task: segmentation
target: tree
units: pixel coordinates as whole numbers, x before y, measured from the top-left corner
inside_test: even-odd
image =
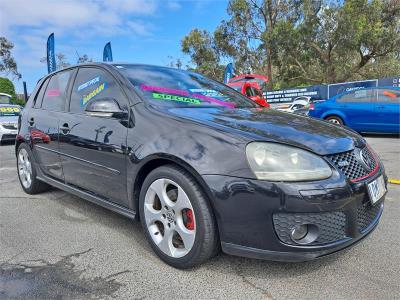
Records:
[[[15,60],[12,56],[11,52],[12,48],[13,50],[14,44],[9,41],[4,37],[0,37],[0,72],[5,72],[7,76],[9,73],[13,74],[15,78],[19,79],[21,78],[21,74],[19,73],[17,69],[17,65]]]
[[[56,53],[55,55],[56,59],[56,63],[57,69],[58,70],[71,66],[71,64],[68,60],[66,55],[63,53]],[[80,64],[90,62],[94,61],[86,54],[84,54],[81,56],[77,53],[78,58],[77,59],[76,64]],[[45,63],[47,63],[47,59],[48,58],[44,57],[40,59],[40,62]]]
[[[196,66],[195,70],[201,73],[217,80],[221,79],[225,67],[220,64],[220,56],[218,52],[217,47],[213,38],[208,32],[204,30],[194,29],[188,35],[184,37],[181,43],[183,53],[188,54],[191,58],[191,62]]]
[[[0,77],[0,93],[5,93],[11,96],[11,101],[14,103],[16,103],[17,99],[14,85],[11,80],[7,79],[9,78]]]
[[[272,84],[276,87],[293,86],[336,82],[379,77],[397,74],[400,67],[400,2],[395,0],[244,0],[230,0],[227,7],[228,19],[222,21],[213,34],[199,29],[193,29],[182,41],[182,51],[190,56],[195,70],[206,74],[215,73],[214,68],[229,61],[234,61],[239,74],[249,71],[268,75]]]
[[[183,65],[182,59],[178,58],[174,58],[173,56],[169,56],[167,57],[169,61],[167,64],[167,66],[173,68],[182,69]]]
[[[89,55],[85,54],[81,56],[77,53],[78,57],[77,64],[81,64],[89,62],[92,62],[92,59],[87,56]]]
[[[277,51],[275,56],[281,80],[286,80],[293,84],[303,82],[310,84],[317,83],[332,83],[367,78],[373,74],[381,76],[377,70],[381,69],[381,64],[390,59],[400,46],[399,17],[399,10],[395,7],[390,6],[387,1],[348,0],[342,5],[338,3],[322,8],[318,14],[309,13],[306,6],[303,6],[303,19],[301,23],[280,23],[272,37]],[[399,67],[400,62],[391,60]]]

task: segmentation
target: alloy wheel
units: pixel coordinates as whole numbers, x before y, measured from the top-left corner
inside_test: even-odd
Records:
[[[24,149],[23,148],[19,151],[18,156],[18,171],[20,179],[24,187],[28,189],[31,186],[32,182],[32,167],[28,152]]]
[[[332,118],[327,121],[329,122],[337,125],[341,125],[340,121],[338,119]]]
[[[179,258],[184,256],[190,252],[194,244],[196,233],[196,223],[193,208],[190,200],[184,190],[175,182],[169,179],[162,178],[154,181],[149,187],[145,195],[144,210],[145,223],[149,233],[153,241],[162,252],[167,255],[174,258]]]

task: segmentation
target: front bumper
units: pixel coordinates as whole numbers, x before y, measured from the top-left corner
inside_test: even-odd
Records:
[[[16,138],[18,130],[16,129],[10,129],[4,128],[0,123],[0,142],[5,141],[14,141]]]
[[[217,218],[222,248],[224,252],[229,254],[254,258],[282,261],[304,261],[313,259],[339,251],[355,244],[367,236],[377,226],[383,211],[383,198],[373,206],[369,203],[369,199],[366,183],[370,182],[383,174],[383,169],[364,181],[354,184],[349,183],[342,175],[337,172],[329,179],[317,182],[301,183],[286,183],[270,182],[216,175],[204,175],[203,178],[211,189],[212,204]],[[319,237],[313,242],[306,245],[298,244],[290,239],[288,233],[292,230],[291,225],[303,222],[316,224],[319,229]]]

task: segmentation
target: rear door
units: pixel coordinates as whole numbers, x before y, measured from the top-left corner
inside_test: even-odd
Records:
[[[72,88],[68,112],[62,115],[60,119],[60,151],[62,155],[62,164],[66,183],[70,185],[91,193],[123,206],[127,206],[126,161],[126,150],[127,124],[118,119],[108,117],[90,116],[85,113],[85,107],[91,101],[102,98],[114,98],[124,110],[128,110],[128,102],[121,88],[109,72],[98,67],[81,67],[78,72]]]
[[[377,102],[375,106],[375,116],[377,124],[376,130],[377,132],[398,133],[400,132],[400,90],[387,88],[389,89],[378,89],[378,95]]]
[[[33,144],[33,150],[35,158],[44,174],[55,179],[62,181],[64,180],[59,153],[59,120],[65,109],[67,89],[74,70],[68,70],[57,73],[45,81],[36,97],[34,104],[28,119],[30,137]]]

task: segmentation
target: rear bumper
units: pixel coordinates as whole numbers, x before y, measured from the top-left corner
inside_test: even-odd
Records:
[[[378,224],[383,211],[384,198],[372,207],[365,184],[384,174],[381,170],[363,182],[351,184],[338,173],[325,181],[305,183],[277,183],[215,175],[208,175],[202,176],[212,191],[212,203],[218,223],[222,249],[226,254],[262,259],[281,261],[297,262],[310,260],[328,255],[352,246],[362,240],[372,232]],[[319,229],[319,237],[312,243],[306,245],[298,244],[290,239],[290,232],[293,224],[300,224],[304,221],[306,223],[316,224]]]

